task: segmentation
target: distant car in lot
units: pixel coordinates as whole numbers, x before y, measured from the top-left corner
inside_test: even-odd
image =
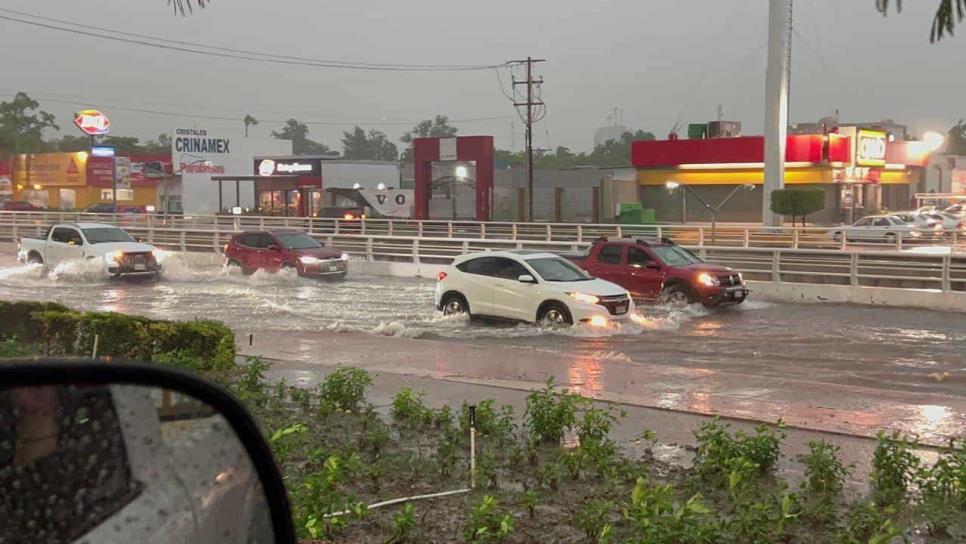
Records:
[[[18,259],[22,262],[30,264],[40,264],[49,270],[66,261],[79,260],[99,260],[103,265],[105,274],[114,277],[137,278],[159,278],[162,266],[157,261],[158,250],[153,246],[139,242],[125,231],[115,226],[97,223],[63,223],[50,226],[43,238],[21,237],[18,249]]]
[[[127,214],[144,214],[155,212],[155,207],[150,205],[128,204],[118,204],[115,209],[114,203],[97,203],[89,206],[83,211],[86,213],[110,214],[114,213]]]
[[[900,234],[907,240],[914,240],[919,238],[924,234],[921,229],[910,226],[900,218],[890,215],[874,215],[861,218],[851,225],[844,225],[830,229],[828,233],[836,242],[841,241],[843,237],[848,241],[856,241],[891,244],[895,244]]]
[[[893,212],[891,215],[898,218],[907,224],[907,226],[922,229],[935,229],[937,225],[942,229],[943,218],[934,213],[919,213],[915,211],[902,211],[898,212]]]
[[[227,267],[238,267],[247,275],[259,270],[276,271],[286,269],[293,269],[301,276],[341,280],[345,278],[348,270],[348,255],[336,248],[326,247],[306,233],[292,230],[265,230],[244,232],[234,236],[224,249],[224,262]]]
[[[28,212],[45,211],[42,207],[37,206],[27,201],[19,200],[9,200],[0,204],[0,211],[11,212]]]
[[[324,207],[319,209],[316,216],[320,218],[353,220],[354,219],[365,219],[366,217],[364,209],[355,207]]]
[[[434,304],[446,316],[465,314],[474,317],[484,317],[549,325],[571,325],[577,323],[587,323],[593,326],[606,326],[609,322],[626,320],[633,314],[634,304],[626,289],[605,280],[594,278],[569,261],[557,255],[539,252],[494,251],[467,254],[456,258],[450,267],[439,273]]]
[[[955,204],[948,207],[943,211],[948,214],[961,218],[966,217],[966,204],[959,203],[961,204]]]
[[[602,238],[594,242],[585,253],[567,257],[574,263],[595,276],[615,283],[627,289],[636,299],[648,299],[677,305],[700,303],[709,307],[740,304],[747,298],[749,291],[740,273],[728,267],[707,263],[668,238],[658,240],[618,238],[614,239]]]

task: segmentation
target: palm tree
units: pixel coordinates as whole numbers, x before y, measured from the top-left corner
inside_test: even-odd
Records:
[[[196,3],[199,8],[203,8],[212,1],[210,0],[167,0],[167,4],[173,7],[176,14],[180,14],[182,16],[193,13],[192,3]]]
[[[248,132],[249,126],[253,126],[258,124],[258,120],[251,115],[246,114],[243,121],[245,125],[245,137],[248,138]]]
[[[934,43],[942,39],[947,36],[952,36],[956,22],[962,23],[966,15],[966,0],[940,0],[938,8],[933,20],[930,36],[930,41]],[[887,15],[890,3],[890,0],[876,0],[876,7],[881,14]],[[902,11],[902,0],[895,0],[897,13]]]

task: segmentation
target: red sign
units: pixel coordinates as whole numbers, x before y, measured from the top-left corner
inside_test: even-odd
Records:
[[[109,133],[110,123],[108,118],[97,110],[89,109],[78,112],[75,116],[74,123],[80,130],[89,135],[101,135]]]

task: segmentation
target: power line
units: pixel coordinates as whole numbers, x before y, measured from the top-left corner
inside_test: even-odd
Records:
[[[497,68],[500,64],[480,65],[402,65],[363,63],[355,63],[279,55],[197,44],[192,44],[132,33],[124,33],[114,30],[71,23],[75,28],[43,21],[39,16],[27,15],[40,20],[36,21],[0,14],[1,20],[101,39],[167,50],[224,58],[287,65],[296,65],[323,68],[372,71],[425,72],[476,71]],[[12,10],[0,9],[7,14]],[[91,27],[98,30],[84,30]]]
[[[240,121],[239,117],[221,116],[217,115],[182,113],[150,109],[134,108],[99,103],[99,107],[120,111],[193,119],[217,120],[222,121]],[[307,125],[346,126],[354,125],[365,126],[409,126],[419,121],[299,121]],[[512,119],[510,115],[494,116],[456,119],[451,119],[455,123],[466,123]],[[38,95],[36,96],[41,99],[49,102],[83,106],[91,104],[87,101],[79,100],[68,100],[45,97]],[[274,119],[259,119],[259,122],[284,124],[288,120]],[[7,97],[14,96],[9,94],[3,94]]]

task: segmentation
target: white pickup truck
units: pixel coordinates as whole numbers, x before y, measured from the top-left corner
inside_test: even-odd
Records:
[[[139,242],[125,231],[112,225],[96,223],[64,223],[51,226],[43,238],[22,237],[18,248],[18,259],[24,263],[44,265],[46,270],[51,270],[66,261],[98,259],[103,266],[104,273],[113,277],[156,278],[160,275],[161,267],[157,259],[158,251],[155,247]]]

